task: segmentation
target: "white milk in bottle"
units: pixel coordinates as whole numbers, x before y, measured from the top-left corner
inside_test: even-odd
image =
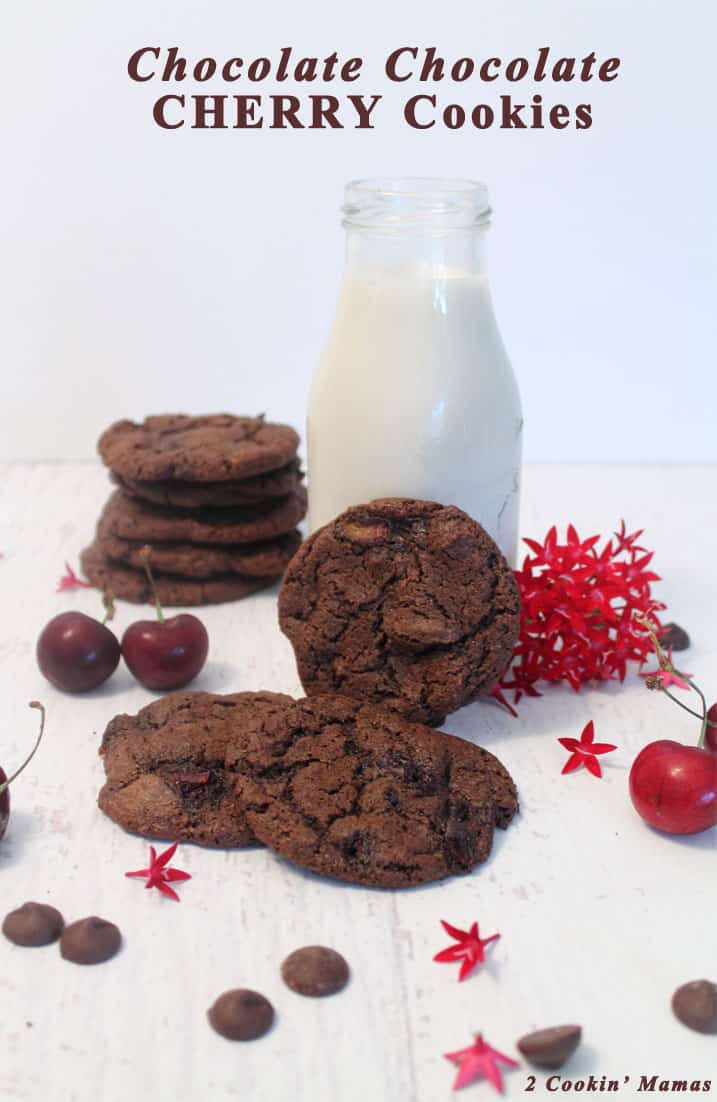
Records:
[[[348,507],[380,497],[413,497],[457,505],[480,522],[514,564],[516,554],[523,421],[517,385],[496,324],[482,258],[482,245],[490,214],[485,186],[473,181],[406,179],[358,181],[347,185],[343,219],[347,232],[347,260],[335,320],[311,387],[307,429],[310,528],[314,531]]]

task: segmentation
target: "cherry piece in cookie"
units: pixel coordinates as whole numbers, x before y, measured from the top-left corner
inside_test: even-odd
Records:
[[[674,993],[672,999],[672,1010],[677,1019],[692,1030],[706,1034],[717,1034],[717,984],[707,980],[698,980],[689,982],[679,987]]]
[[[582,1033],[581,1027],[576,1025],[568,1025],[538,1030],[519,1039],[516,1046],[521,1053],[533,1066],[548,1070],[555,1070],[563,1066],[580,1044]]]
[[[155,593],[156,621],[142,620],[131,624],[123,634],[121,650],[126,664],[137,680],[147,688],[160,691],[178,689],[186,685],[196,677],[205,664],[209,646],[208,634],[202,622],[192,614],[184,613],[165,620],[158,598]],[[154,592],[154,584],[149,563],[151,549],[145,546],[141,555],[149,583]]]
[[[45,626],[37,642],[36,655],[39,668],[45,678],[61,690],[78,693],[94,689],[110,677],[118,665],[120,656],[120,645],[115,635],[105,624],[80,612],[69,611],[58,615]]]
[[[96,916],[92,916],[77,921],[64,928],[60,941],[60,951],[63,958],[76,964],[87,965],[102,963],[112,958],[119,951],[122,940],[120,931],[116,925]]]
[[[294,951],[286,958],[281,967],[282,978],[288,987],[296,993],[310,997],[323,997],[335,994],[345,987],[349,979],[349,968],[344,958],[334,950],[323,946],[309,946]]]
[[[59,940],[64,927],[64,918],[56,908],[45,904],[27,901],[23,905],[7,914],[3,922],[2,931],[6,938],[18,946],[29,947],[45,946]]]
[[[236,989],[225,992],[217,999],[207,1013],[210,1024],[215,1031],[230,1040],[247,1041],[256,1039],[268,1032],[274,1022],[274,1009],[270,1002],[260,993],[247,989]]]

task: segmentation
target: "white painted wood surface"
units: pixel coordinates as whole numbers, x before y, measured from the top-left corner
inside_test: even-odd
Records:
[[[95,913],[119,923],[125,938],[122,954],[106,965],[83,969],[61,960],[57,947],[26,951],[0,941],[0,1098],[38,1102],[240,1099],[244,1102],[439,1102],[450,1099],[454,1069],[440,1054],[468,1045],[475,1030],[511,1056],[518,1036],[534,1028],[575,1021],[584,1025],[584,1046],[562,1073],[564,1079],[616,1078],[620,1097],[647,1097],[638,1088],[640,1076],[715,1080],[715,1040],[690,1032],[671,1017],[670,996],[678,983],[716,974],[714,833],[683,839],[657,835],[636,818],[627,795],[628,766],[640,748],[654,737],[697,738],[696,723],[632,675],[626,684],[579,693],[560,687],[521,705],[518,721],[489,704],[478,703],[452,717],[446,728],[496,751],[518,781],[522,812],[508,832],[498,834],[491,860],[472,875],[405,892],[367,891],[305,875],[264,850],[213,852],[183,845],[175,863],[192,874],[178,905],[122,875],[145,864],[148,847],[104,818],[94,804],[104,771],[96,751],[104,725],[118,711],[134,711],[152,698],[122,667],[107,685],[84,697],[63,695],[44,682],[33,660],[36,637],[49,617],[72,607],[96,614],[101,606],[94,591],[54,592],[66,558],[76,566],[109,487],[99,465],[10,465],[0,468],[1,696],[3,707],[0,759],[6,768],[17,763],[33,743],[37,717],[26,702],[40,697],[48,709],[47,739],[29,771],[14,785],[10,828],[0,847],[1,913],[29,899],[51,902],[70,920]],[[550,523],[576,523],[581,534],[610,531],[624,515],[629,525],[643,527],[663,581],[658,590],[694,640],[683,664],[717,698],[714,560],[716,470],[707,468],[534,467],[525,472],[521,532],[542,537]],[[290,647],[277,628],[274,592],[201,611],[212,642],[209,662],[196,689],[300,691]],[[291,950],[308,943],[330,944],[345,954],[353,970],[345,993],[325,1001],[303,999],[282,986],[278,965]],[[278,1013],[274,1030],[260,1042],[233,1045],[211,1032],[204,1014],[216,995],[233,986],[252,986],[270,997]],[[434,964],[431,956],[447,943],[439,918],[461,925],[478,920],[483,934],[502,933],[485,966],[459,986],[455,966]],[[555,738],[578,733],[592,717],[600,740],[618,743],[619,751],[603,759],[605,778],[559,774],[566,755]],[[523,1096],[531,1069],[524,1065],[505,1074],[506,1098]],[[139,613],[120,603],[115,625],[119,633]],[[462,1098],[488,1098],[493,1090],[485,1081],[467,1088]],[[532,1096],[553,1097],[540,1073]]]

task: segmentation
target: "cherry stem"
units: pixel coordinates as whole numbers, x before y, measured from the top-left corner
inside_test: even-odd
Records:
[[[157,614],[158,621],[160,624],[164,623],[164,617],[162,607],[157,594],[154,580],[150,565],[151,549],[150,545],[146,545],[139,551],[139,556],[141,560],[149,583],[152,596]]]
[[[697,744],[698,748],[703,748],[708,722],[707,713],[708,709],[705,696],[694,681],[676,668],[664,652],[651,622],[645,618],[637,617],[637,622],[644,626],[652,642],[656,652],[659,666],[663,670],[675,673],[683,679],[698,695],[702,703],[702,715],[698,714],[678,700],[665,688],[660,688],[670,699],[692,715],[701,720],[701,729]]]
[[[40,730],[37,739],[33,748],[29,755],[21,765],[4,783],[0,785],[0,794],[2,794],[27,766],[35,754],[38,748],[44,732],[45,722],[45,708],[39,701],[31,701],[29,706],[40,710],[41,714]]]
[[[703,711],[700,734],[697,744],[699,748],[704,748],[707,725],[708,722],[707,717],[708,706],[704,695],[697,685],[690,681],[689,684],[698,694],[702,702]]]
[[[702,721],[703,716],[686,705],[676,697],[667,689],[661,690],[675,703],[694,717]]]
[[[113,595],[110,590],[103,591],[103,604],[105,611],[105,615],[101,623],[105,625],[114,618],[115,612],[115,608]]]

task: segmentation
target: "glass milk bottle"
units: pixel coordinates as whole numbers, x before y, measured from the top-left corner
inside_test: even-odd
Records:
[[[310,530],[314,531],[348,507],[382,497],[420,498],[460,506],[490,533],[513,564],[516,556],[523,421],[518,388],[495,321],[483,259],[484,240],[491,213],[484,184],[468,180],[416,179],[357,180],[346,186],[343,224],[347,232],[346,267],[334,322],[310,390],[307,432]]]

